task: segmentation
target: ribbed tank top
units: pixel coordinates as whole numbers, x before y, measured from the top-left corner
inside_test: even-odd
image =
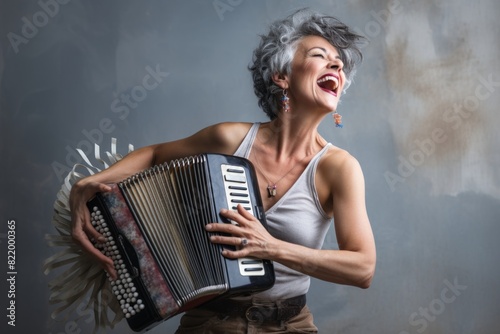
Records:
[[[316,249],[321,249],[332,218],[327,216],[320,204],[315,185],[315,176],[318,163],[323,155],[327,152],[331,144],[329,143],[313,157],[306,168],[289,190],[270,208],[266,212],[266,218],[269,232],[278,239]],[[274,261],[276,284],[270,289],[260,293],[255,296],[260,299],[284,299],[307,293],[310,285],[310,277],[280,264]],[[260,123],[254,123],[237,150],[233,155],[248,158],[260,125]]]

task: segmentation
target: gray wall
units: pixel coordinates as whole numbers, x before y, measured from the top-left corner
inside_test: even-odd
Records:
[[[44,259],[56,251],[47,247],[43,236],[51,231],[52,204],[64,173],[75,160],[74,147],[88,151],[92,140],[109,150],[110,137],[118,137],[119,151],[126,152],[128,142],[136,147],[186,136],[206,125],[223,121],[265,121],[264,114],[258,109],[247,68],[258,35],[272,21],[304,6],[335,15],[367,36],[370,42],[363,49],[366,58],[339,109],[346,127],[337,130],[329,116],[320,127],[325,138],[355,155],[363,166],[366,179],[368,207],[377,243],[378,265],[372,288],[365,290],[313,281],[308,301],[322,333],[497,333],[500,304],[499,274],[500,194],[498,115],[500,76],[499,66],[500,2],[492,0],[467,1],[409,0],[383,1],[305,1],[195,0],[185,1],[93,1],[63,0],[21,1],[3,1],[0,6],[1,182],[0,220],[1,308],[6,313],[8,288],[6,284],[7,220],[16,221],[16,327],[7,326],[6,315],[0,316],[2,332],[71,333],[90,331],[89,323],[50,322],[47,281],[40,268]],[[155,329],[152,333],[170,333],[177,325],[178,317]],[[158,84],[143,82],[150,71],[157,71]],[[335,240],[331,232],[324,247],[335,247]],[[129,332],[123,324],[115,332]]]

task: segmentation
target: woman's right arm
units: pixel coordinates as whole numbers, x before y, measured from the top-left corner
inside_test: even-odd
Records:
[[[83,249],[95,257],[101,265],[105,271],[109,273],[114,278],[116,278],[116,272],[113,266],[112,260],[101,253],[98,249],[94,247],[90,239],[94,239],[98,241],[104,241],[102,235],[97,232],[90,222],[90,215],[85,204],[99,192],[105,192],[111,190],[107,183],[115,183],[124,179],[128,176],[134,174],[139,171],[148,168],[154,160],[154,147],[151,146],[142,148],[129,154],[120,161],[99,173],[87,177],[80,180],[72,186],[69,199],[72,218],[72,236],[75,242],[79,244]]]
[[[90,222],[90,215],[85,204],[99,192],[105,192],[111,190],[107,184],[119,182],[134,174],[154,165],[180,158],[205,153],[233,154],[252,124],[245,123],[221,123],[206,128],[189,137],[180,140],[144,147],[132,152],[115,164],[100,172],[82,179],[73,185],[70,194],[69,202],[72,216],[72,237],[83,249],[96,258],[99,263],[112,277],[116,279],[116,273],[111,259],[103,255],[98,249],[94,247],[90,239],[102,241],[103,237],[96,231]]]

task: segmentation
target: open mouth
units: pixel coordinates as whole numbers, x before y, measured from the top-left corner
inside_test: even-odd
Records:
[[[336,76],[331,74],[327,74],[318,79],[317,84],[324,90],[337,96],[339,84],[339,78]]]

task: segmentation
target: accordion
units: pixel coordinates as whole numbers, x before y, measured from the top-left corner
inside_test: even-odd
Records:
[[[116,184],[111,185],[112,191],[98,194],[88,202],[92,225],[106,238],[105,242],[95,244],[102,252],[113,260],[119,279],[110,282],[112,289],[132,330],[139,331],[150,329],[161,322],[210,300],[262,291],[273,286],[275,278],[272,261],[250,258],[228,259],[221,256],[222,246],[211,243],[204,226],[209,223],[234,223],[219,215],[221,209],[235,209],[239,203],[266,227],[266,223],[254,168],[249,161],[243,158],[218,154],[203,154],[152,167]]]

